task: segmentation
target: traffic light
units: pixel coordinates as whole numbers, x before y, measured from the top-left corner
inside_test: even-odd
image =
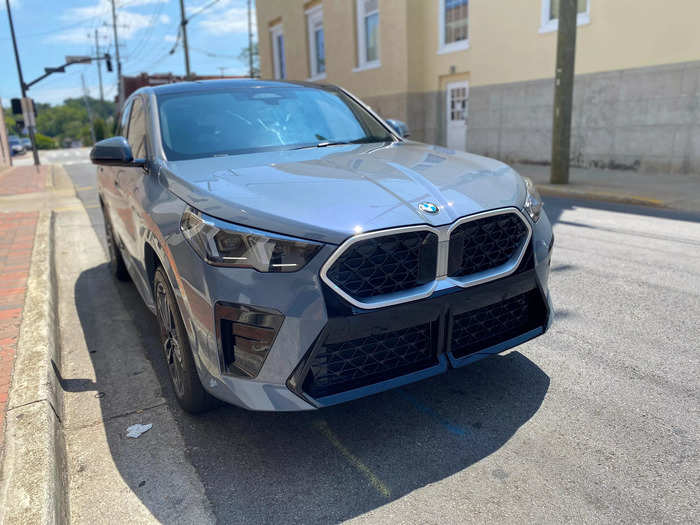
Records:
[[[111,55],[108,53],[105,54],[106,67],[108,72],[112,72],[113,70],[111,59]]]
[[[17,98],[12,98],[11,101],[12,110],[13,114],[22,114],[23,112],[22,110],[21,99]]]

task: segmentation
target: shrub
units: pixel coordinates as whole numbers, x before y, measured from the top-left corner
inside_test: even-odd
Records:
[[[38,149],[53,149],[57,148],[57,144],[52,138],[42,134],[36,132],[35,137],[36,144]]]

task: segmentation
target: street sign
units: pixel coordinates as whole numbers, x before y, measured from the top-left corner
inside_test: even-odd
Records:
[[[80,63],[91,63],[92,58],[89,56],[66,56],[65,59],[67,64]]]
[[[44,69],[47,74],[56,73],[65,73],[65,66],[60,66],[62,67],[45,67]]]
[[[26,128],[27,127],[35,127],[36,125],[35,112],[34,107],[34,103],[32,99],[28,97],[21,98],[21,104],[22,112]]]

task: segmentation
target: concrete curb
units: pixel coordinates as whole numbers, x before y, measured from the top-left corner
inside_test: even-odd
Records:
[[[53,247],[53,216],[51,211],[42,211],[38,220],[11,386],[6,421],[5,453],[0,475],[0,520],[4,523],[32,523],[43,524],[66,523],[68,519],[66,459],[62,424],[63,412],[62,390],[57,372],[60,368],[56,314],[57,294]]]
[[[668,208],[672,206],[660,200],[641,196],[622,194],[603,190],[546,184],[536,184],[536,187],[542,196],[585,199],[583,200],[593,200],[617,203],[638,205],[659,208]]]

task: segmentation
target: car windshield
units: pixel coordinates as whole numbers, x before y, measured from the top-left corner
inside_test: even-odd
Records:
[[[238,88],[214,91],[165,94],[158,95],[159,118],[163,145],[168,160],[179,160],[277,150],[326,146],[338,143],[364,143],[394,141],[394,137],[379,121],[341,90],[290,85],[286,86]]]

